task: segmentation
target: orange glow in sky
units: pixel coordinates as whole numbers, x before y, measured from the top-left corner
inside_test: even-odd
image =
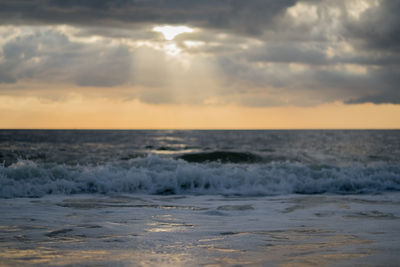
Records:
[[[33,97],[21,98],[0,97],[1,128],[64,129],[318,129],[325,128],[329,129],[383,128],[399,128],[400,122],[400,107],[396,105],[375,105],[371,104],[345,105],[340,103],[328,104],[312,107],[271,107],[265,108],[243,107],[231,105],[225,106],[154,105],[142,103],[136,100],[122,102],[110,100],[106,98],[100,98],[93,100],[84,99],[79,97],[61,102],[44,101]]]

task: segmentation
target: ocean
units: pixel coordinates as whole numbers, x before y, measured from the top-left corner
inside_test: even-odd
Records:
[[[0,130],[0,266],[242,266],[398,266],[400,259],[400,130],[150,130]]]

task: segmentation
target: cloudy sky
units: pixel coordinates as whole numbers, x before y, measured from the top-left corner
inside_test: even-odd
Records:
[[[0,0],[0,128],[400,128],[400,0],[165,0]]]

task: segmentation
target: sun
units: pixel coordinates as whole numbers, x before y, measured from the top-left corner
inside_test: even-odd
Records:
[[[180,26],[176,26],[166,25],[164,26],[157,26],[153,28],[153,31],[162,33],[165,39],[169,41],[173,40],[177,35],[184,33],[189,33],[194,32],[194,29],[191,28],[183,25]]]

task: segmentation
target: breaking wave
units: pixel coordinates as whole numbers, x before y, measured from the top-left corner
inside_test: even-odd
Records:
[[[0,166],[0,198],[29,197],[39,197],[49,194],[66,194],[89,193],[108,194],[121,193],[160,194],[196,194],[259,195],[306,194],[326,193],[339,194],[362,194],[377,193],[387,191],[400,191],[400,166],[395,164],[383,164],[375,166],[360,165],[349,167],[342,167],[323,165],[306,165],[301,163],[285,162],[279,162],[244,164],[224,164],[220,162],[192,163],[179,159],[169,159],[152,155],[144,158],[137,158],[122,162],[91,166],[78,165],[74,166],[52,163],[37,163],[27,160],[21,160],[9,166]]]

